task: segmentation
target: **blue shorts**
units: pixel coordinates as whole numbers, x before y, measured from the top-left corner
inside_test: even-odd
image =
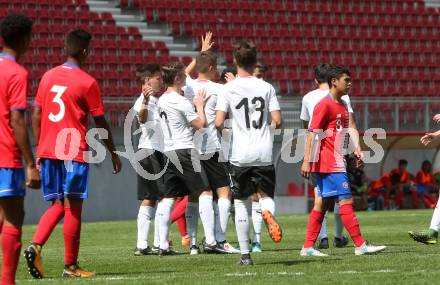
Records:
[[[0,168],[0,197],[24,197],[26,192],[25,187],[25,173],[23,168]]]
[[[79,198],[83,199],[88,198],[88,174],[89,166],[87,163],[83,163],[72,161],[67,161],[48,159],[41,159],[40,163],[41,171],[43,194],[45,200],[48,201],[55,199],[72,198]]]
[[[350,187],[349,180],[347,173],[343,172],[339,173],[316,173],[316,182],[318,190],[317,193],[319,197],[326,198],[337,197],[338,201],[352,198],[352,195]]]
[[[433,192],[431,188],[426,188],[424,185],[420,184],[416,184],[416,186],[417,190],[420,195],[427,194],[429,194]]]

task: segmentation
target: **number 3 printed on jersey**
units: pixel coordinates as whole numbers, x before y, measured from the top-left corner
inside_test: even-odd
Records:
[[[50,113],[48,117],[52,122],[58,122],[63,119],[63,118],[65,114],[65,105],[61,98],[64,92],[66,91],[67,87],[64,86],[54,85],[51,89],[50,91],[56,93],[55,97],[53,98],[52,102],[58,104],[60,109],[58,113],[56,114]]]

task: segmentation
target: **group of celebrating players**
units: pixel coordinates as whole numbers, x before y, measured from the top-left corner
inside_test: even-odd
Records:
[[[174,254],[169,242],[171,215],[175,203],[184,197],[187,201],[185,215],[191,255],[200,253],[197,240],[198,217],[202,222],[204,232],[203,251],[207,253],[241,253],[239,265],[253,265],[250,254],[248,201],[250,196],[273,241],[279,243],[282,239],[282,230],[275,218],[275,171],[272,161],[273,139],[275,130],[280,128],[282,120],[279,104],[273,86],[257,76],[257,48],[247,41],[240,41],[234,47],[234,60],[237,74],[225,73],[223,84],[213,82],[217,73],[217,56],[212,50],[211,32],[202,39],[202,50],[188,67],[178,63],[164,65],[148,64],[137,70],[143,89],[134,106],[141,129],[138,154],[141,167],[155,179],[138,174],[138,199],[142,201],[139,209],[136,255],[148,255],[156,252],[162,256]],[[111,155],[114,175],[121,170],[121,161],[116,153],[110,129],[104,117],[104,109],[98,85],[95,79],[81,69],[89,54],[91,35],[82,29],[70,31],[65,38],[66,62],[46,72],[40,82],[32,114],[33,132],[37,146],[37,160],[33,155],[24,120],[27,90],[27,71],[15,61],[29,49],[33,22],[26,16],[21,14],[10,14],[2,20],[0,30],[4,45],[0,58],[0,131],[2,138],[0,145],[0,192],[2,251],[2,284],[14,284],[21,245],[21,229],[24,217],[23,202],[25,194],[24,184],[30,188],[43,188],[43,198],[51,204],[40,220],[31,244],[25,249],[24,254],[31,275],[35,278],[45,277],[41,256],[42,249],[59,221],[64,219],[63,230],[65,245],[64,277],[90,277],[96,274],[81,269],[78,264],[82,203],[88,196],[88,147],[86,142],[87,116],[91,114],[97,127],[105,131],[104,142]],[[351,86],[350,70],[340,66],[322,64],[315,69],[317,89],[304,96],[301,117],[308,131],[301,174],[315,186],[315,203],[309,219],[301,256],[327,256],[313,247],[324,225],[326,212],[334,206],[336,219],[335,246],[344,247],[348,241],[342,232],[344,226],[354,243],[356,256],[384,251],[385,246],[375,246],[366,242],[361,234],[354,210],[344,156],[348,140],[354,140],[356,160],[361,163],[361,152],[354,136],[348,133],[349,128],[355,129],[348,93]],[[232,204],[239,249],[234,249],[225,239]],[[148,244],[149,232],[154,217],[154,240],[152,248]],[[65,149],[78,149],[69,157],[63,157]],[[198,75],[197,79],[190,78],[194,70]],[[66,130],[80,135],[66,135]],[[60,133],[65,140],[60,144]],[[254,245],[261,243],[258,237]]]

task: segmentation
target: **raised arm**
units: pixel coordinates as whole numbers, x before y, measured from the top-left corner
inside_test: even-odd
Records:
[[[147,85],[143,87],[142,93],[144,97],[140,109],[138,113],[138,118],[140,123],[146,123],[146,122],[148,118],[148,105],[150,97],[151,96],[155,93],[154,92],[151,86]]]
[[[211,42],[212,34],[212,32],[208,31],[205,35],[205,37],[202,36],[201,41],[202,45],[201,50],[201,52],[211,49],[214,44],[214,42]],[[186,66],[185,72],[187,76],[191,76],[189,75],[194,71],[196,63],[196,59],[194,57],[192,61],[187,67]]]

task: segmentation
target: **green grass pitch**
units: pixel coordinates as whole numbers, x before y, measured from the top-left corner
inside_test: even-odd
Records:
[[[438,266],[440,262],[440,247],[423,245],[410,240],[407,231],[414,229],[425,229],[429,224],[432,210],[413,211],[363,212],[358,214],[362,232],[365,238],[376,244],[384,244],[389,246],[384,253],[373,256],[355,257],[352,245],[344,249],[331,249],[323,251],[331,255],[327,258],[301,258],[299,253],[305,233],[307,215],[282,216],[278,219],[284,230],[284,240],[279,244],[275,244],[269,240],[267,232],[263,233],[263,253],[253,255],[255,265],[251,267],[236,267],[239,255],[205,255],[191,256],[181,248],[177,228],[173,224],[171,236],[177,250],[185,254],[165,257],[151,256],[134,257],[133,252],[136,236],[136,221],[88,223],[83,225],[81,238],[80,265],[87,270],[96,270],[98,274],[93,279],[67,280],[60,278],[63,266],[63,248],[62,227],[59,225],[43,251],[43,259],[47,278],[43,280],[32,280],[26,269],[24,258],[21,257],[17,277],[17,284],[192,284],[352,284],[438,284],[440,273]],[[28,245],[35,230],[35,226],[24,226],[23,247]],[[228,235],[231,241],[235,240],[234,227],[231,222]],[[329,223],[330,235],[333,231],[333,217],[330,216]],[[203,236],[201,227],[198,236]]]

